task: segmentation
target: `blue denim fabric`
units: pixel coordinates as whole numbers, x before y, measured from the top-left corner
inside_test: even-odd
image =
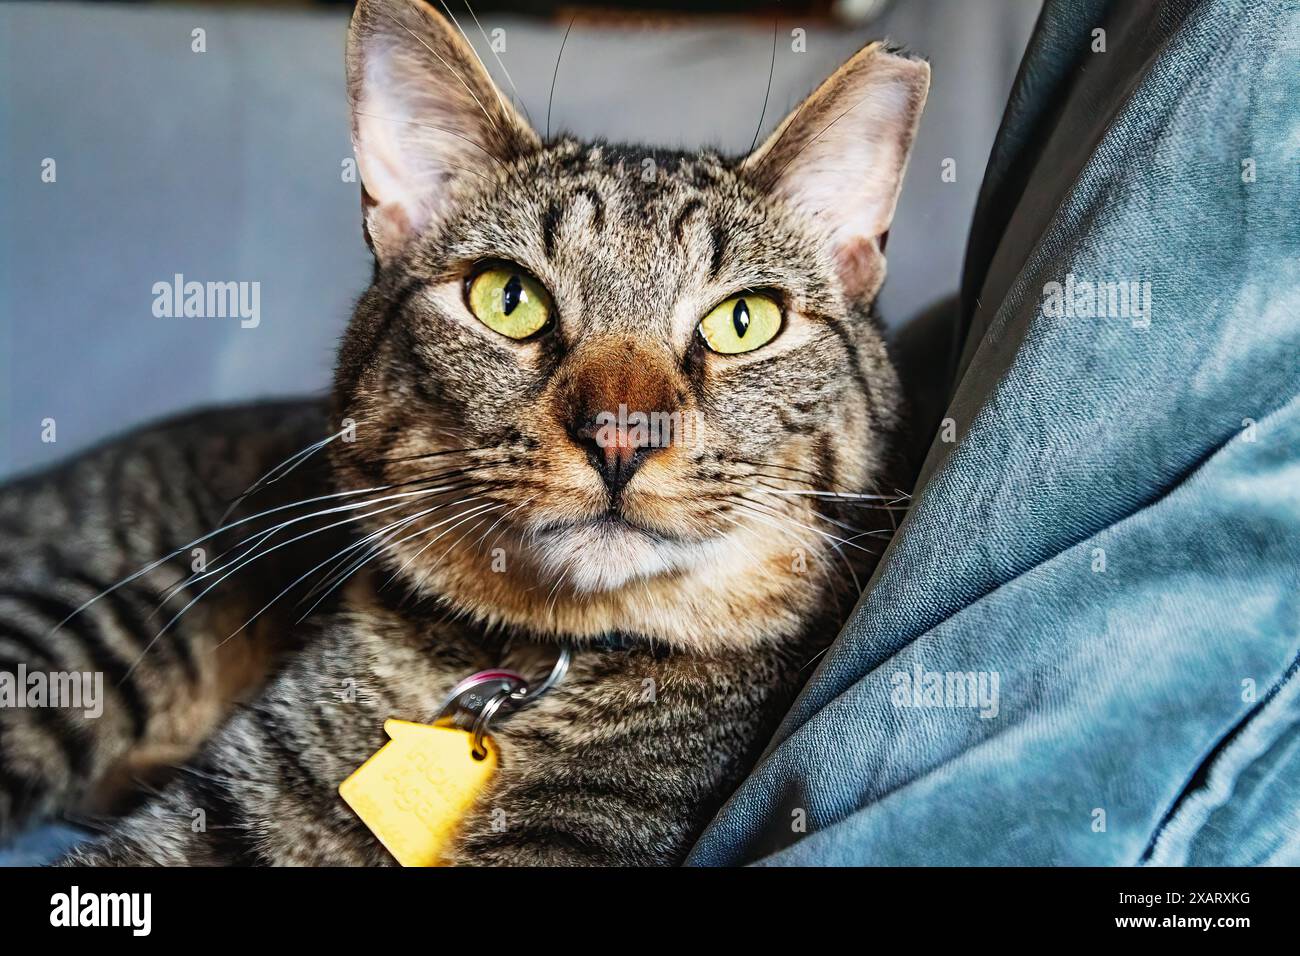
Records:
[[[20,834],[0,850],[0,868],[49,865],[73,847],[87,838],[87,831],[60,824],[51,824],[39,827],[27,833]]]
[[[911,510],[859,605],[753,772],[699,841],[689,861],[696,864],[1300,864],[1300,497],[1300,4],[1283,0],[1049,2],[1024,60],[989,166],[971,239],[964,288],[965,345],[950,410],[956,440],[933,444]],[[1074,280],[1151,282],[1149,325],[1128,317],[1054,316],[1048,284]],[[949,697],[899,707],[901,674],[980,672],[999,679],[998,714],[987,717]],[[1094,28],[1105,29],[1106,52],[1092,52]]]

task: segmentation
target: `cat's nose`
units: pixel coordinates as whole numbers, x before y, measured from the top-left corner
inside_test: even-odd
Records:
[[[570,430],[573,439],[585,452],[590,463],[604,481],[612,500],[616,501],[633,475],[658,447],[652,440],[651,429],[620,422],[618,412],[612,411],[589,418]],[[624,417],[637,423],[641,420],[633,413],[626,413]]]
[[[663,425],[676,419],[683,392],[670,357],[635,341],[610,341],[595,343],[572,355],[557,396],[556,410],[570,438],[584,453],[604,482],[614,503],[642,465],[676,438],[673,430]]]

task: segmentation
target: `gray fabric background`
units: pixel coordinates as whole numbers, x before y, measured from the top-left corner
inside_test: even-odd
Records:
[[[4,225],[0,232],[0,474],[39,467],[134,424],[200,404],[324,390],[335,341],[369,275],[369,257],[360,237],[358,185],[341,180],[341,163],[351,155],[343,90],[344,12],[266,12],[193,8],[29,3],[0,6],[0,168],[5,186]],[[806,53],[791,52],[792,20],[780,23],[773,88],[764,133],[863,41],[884,35],[931,59],[935,82],[889,247],[891,273],[880,303],[887,323],[896,328],[956,290],[971,210],[1003,104],[1039,5],[1035,0],[901,0],[876,22],[854,30],[808,29]],[[573,28],[555,87],[552,128],[618,140],[746,150],[758,125],[771,57],[771,27],[716,22],[688,29]],[[154,318],[152,286],[180,272],[189,280],[261,282],[261,325],[244,330],[235,319]],[[484,29],[505,28],[503,59],[537,125],[544,125],[551,78],[564,26],[495,15],[482,16]],[[957,161],[957,182],[942,183],[940,165],[947,156]],[[470,20],[463,23],[501,81],[500,72]],[[191,53],[191,30],[206,29],[207,53]],[[41,421],[56,419],[57,442],[41,442]],[[41,163],[56,160],[57,182],[41,183]]]

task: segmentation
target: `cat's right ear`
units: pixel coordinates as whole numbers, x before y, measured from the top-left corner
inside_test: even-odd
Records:
[[[540,147],[540,140],[495,86],[478,56],[458,29],[419,0],[358,0],[349,30],[346,57],[348,95],[352,119],[352,137],[360,174],[366,240],[381,261],[397,254],[410,240],[444,213],[455,185],[465,177],[486,177],[493,166],[506,163]]]

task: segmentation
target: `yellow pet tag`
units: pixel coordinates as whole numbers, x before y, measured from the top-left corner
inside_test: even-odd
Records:
[[[482,739],[486,755],[481,759],[474,757],[473,733],[443,723],[430,725],[388,718],[383,727],[391,739],[338,787],[340,795],[402,866],[438,866],[458,826],[492,776],[498,764],[498,754],[490,738]]]

